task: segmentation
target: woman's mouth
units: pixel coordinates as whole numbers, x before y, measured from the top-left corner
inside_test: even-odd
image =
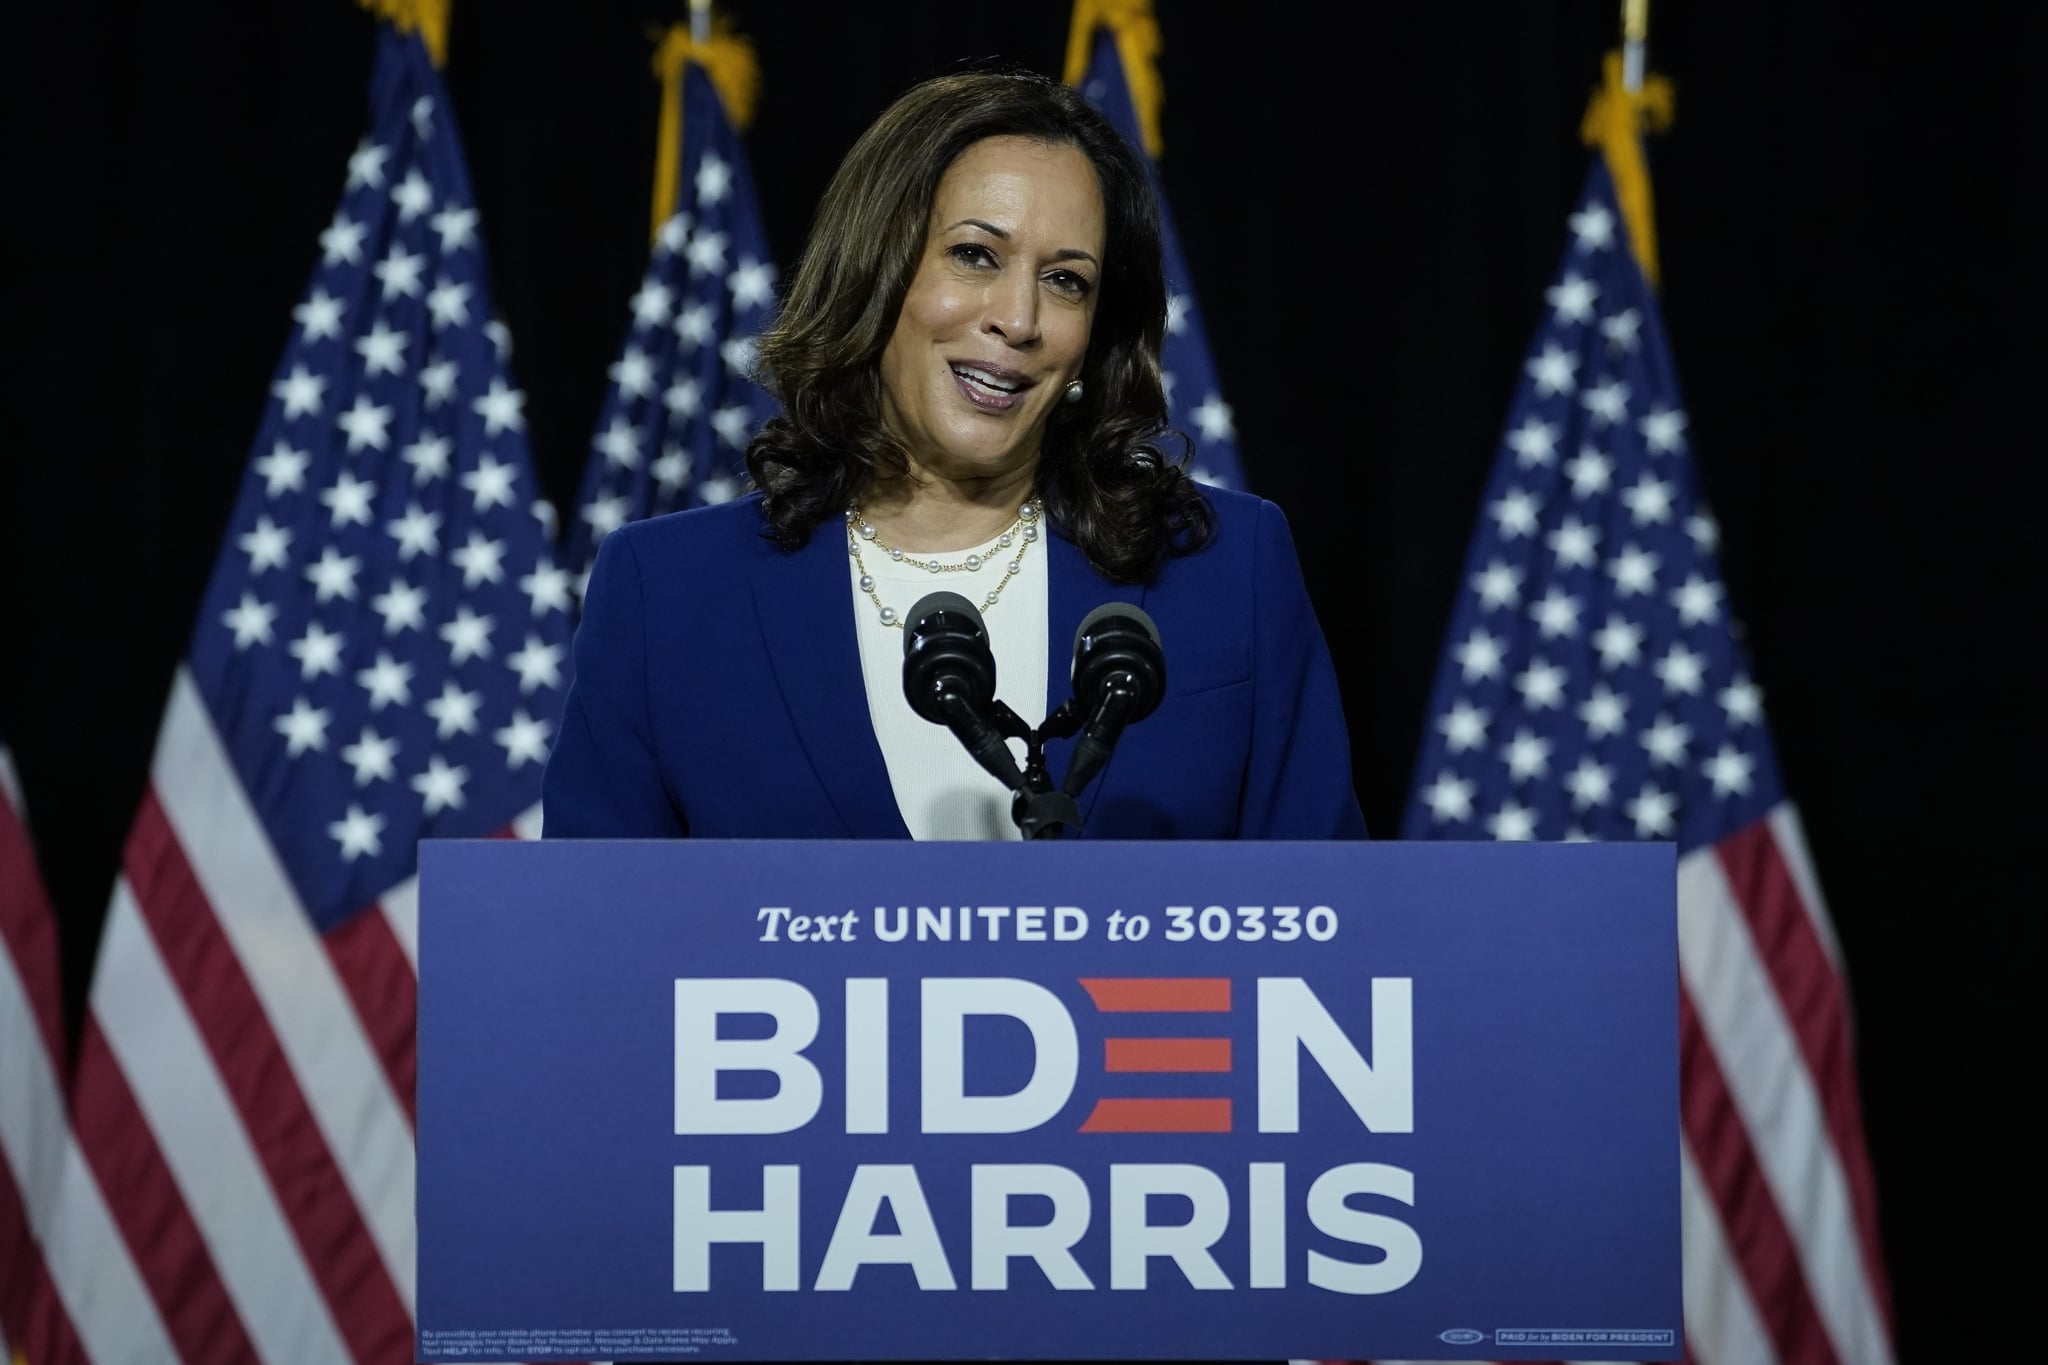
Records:
[[[1030,381],[1017,372],[964,363],[954,363],[950,367],[957,389],[979,410],[994,413],[1005,412],[1015,406],[1025,391],[1032,387]]]

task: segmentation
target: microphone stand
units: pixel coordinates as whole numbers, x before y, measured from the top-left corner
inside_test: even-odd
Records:
[[[999,720],[1015,728],[1005,732],[1025,741],[1028,754],[1019,785],[1013,790],[1011,817],[1026,840],[1059,839],[1069,827],[1078,830],[1081,824],[1080,810],[1074,795],[1054,787],[1045,763],[1044,744],[1048,738],[1068,738],[1080,727],[1081,719],[1071,699],[1047,718],[1044,724],[1034,731],[1006,706],[998,702]]]
[[[1023,739],[1027,752],[1026,763],[1012,795],[1011,817],[1026,840],[1061,838],[1068,828],[1082,828],[1078,797],[1105,764],[1133,698],[1126,688],[1112,687],[1105,696],[1099,711],[1107,713],[1109,736],[1106,743],[1093,742],[1094,726],[1073,755],[1065,782],[1056,788],[1050,777],[1043,750],[1048,739],[1069,739],[1089,722],[1074,699],[1067,700],[1034,731],[1001,700],[992,707],[997,728],[1005,737]]]

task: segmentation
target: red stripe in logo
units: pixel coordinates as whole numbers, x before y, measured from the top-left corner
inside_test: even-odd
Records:
[[[1227,1099],[1149,1099],[1107,1098],[1099,1100],[1080,1131],[1085,1132],[1148,1133],[1228,1132],[1232,1129],[1231,1101]]]
[[[1101,1013],[1143,1012],[1228,1012],[1231,1008],[1231,981],[1227,978],[1085,978],[1080,981]]]
[[[1105,1042],[1105,1070],[1109,1072],[1180,1072],[1227,1073],[1232,1069],[1231,1039],[1226,1038],[1107,1038]]]

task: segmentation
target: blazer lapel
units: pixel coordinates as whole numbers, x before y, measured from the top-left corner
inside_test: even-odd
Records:
[[[1143,608],[1145,589],[1142,585],[1110,584],[1093,569],[1077,546],[1060,531],[1050,528],[1044,536],[1049,564],[1047,706],[1048,716],[1071,696],[1071,677],[1074,641],[1082,621],[1093,609],[1110,602],[1121,602]],[[1114,777],[1116,766],[1114,755],[1079,800],[1085,825],[1104,786]],[[1072,739],[1047,746],[1048,765],[1056,782],[1063,780],[1073,743]]]
[[[909,839],[871,722],[859,653],[841,524],[835,519],[820,526],[803,548],[790,553],[767,547],[750,578],[758,622],[786,706],[817,777],[851,838]]]

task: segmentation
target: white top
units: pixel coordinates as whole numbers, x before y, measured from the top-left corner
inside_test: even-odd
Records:
[[[1016,840],[1021,837],[1010,815],[1010,793],[972,758],[948,727],[924,720],[911,709],[903,690],[904,629],[882,625],[875,603],[859,585],[860,570],[848,553],[848,571],[869,711],[899,811],[912,837],[918,840]],[[940,590],[956,592],[982,608],[997,669],[996,695],[1034,729],[1044,720],[1048,663],[1049,597],[1046,547],[1043,534],[1024,551],[1019,572],[1007,583],[993,609],[982,602],[1001,580],[1009,558],[1000,550],[978,571],[934,573],[897,562],[870,542],[862,543],[862,558],[883,604],[893,608],[900,620],[923,595]],[[910,557],[952,563],[964,562],[968,552],[929,554],[906,548]],[[1009,744],[1021,767],[1026,748],[1020,739]],[[1020,527],[1015,544],[1024,544]]]

